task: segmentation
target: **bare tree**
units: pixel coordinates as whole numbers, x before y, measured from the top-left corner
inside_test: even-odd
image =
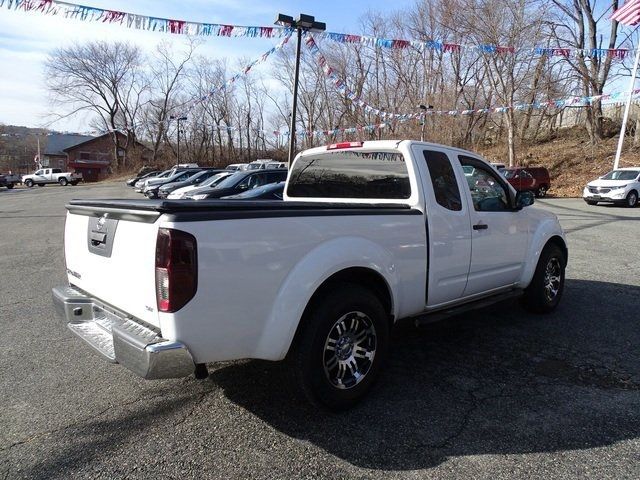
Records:
[[[149,60],[150,65],[149,74],[150,98],[144,110],[144,117],[145,133],[150,140],[153,154],[153,162],[157,160],[167,133],[167,125],[173,112],[180,114],[179,110],[181,105],[178,99],[180,95],[184,95],[184,87],[185,77],[189,74],[188,68],[198,44],[195,40],[190,40],[187,44],[185,50],[177,53],[170,43],[162,42],[156,48],[154,53]]]
[[[597,4],[596,0],[551,0],[556,7],[556,19],[553,25],[553,35],[557,45],[569,46],[580,50],[575,57],[569,57],[565,60],[579,80],[582,92],[585,96],[600,95],[604,92],[605,84],[610,80],[614,57],[603,52],[602,49],[613,49],[617,47],[618,29],[618,22],[609,19],[610,14],[618,8],[619,0],[609,0],[607,9],[601,10],[596,10]],[[595,101],[587,111],[587,130],[593,143],[601,139],[603,135],[602,112],[602,105],[600,101]]]
[[[138,47],[122,42],[95,41],[82,45],[77,44],[70,47],[56,49],[49,56],[45,65],[48,89],[52,95],[54,104],[58,106],[69,106],[70,110],[55,116],[57,120],[85,111],[94,112],[104,129],[110,131],[113,142],[114,159],[118,168],[126,165],[126,149],[131,133],[135,132],[134,119],[140,107],[140,96],[144,88],[141,72],[142,54]],[[127,132],[124,139],[116,133],[120,130]]]

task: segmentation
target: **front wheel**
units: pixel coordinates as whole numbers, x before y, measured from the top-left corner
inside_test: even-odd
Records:
[[[637,206],[638,202],[638,193],[634,190],[630,192],[629,193],[626,198],[626,203],[625,203],[628,208],[633,208]]]
[[[555,309],[559,303],[563,293],[565,276],[566,260],[564,253],[557,245],[550,243],[546,245],[541,254],[532,280],[530,284],[525,290],[522,300],[523,304],[526,309],[535,313],[549,313]]]
[[[313,404],[321,404],[332,410],[343,410],[349,408],[362,399],[374,384],[386,359],[389,333],[388,316],[379,299],[367,289],[355,284],[338,284],[315,301],[306,311],[300,328],[288,357],[297,385]]]
[[[6,185],[7,189],[12,189],[14,188],[14,184],[10,183]]]
[[[33,187],[34,183],[33,180],[29,179],[28,178],[25,182],[24,181],[25,185],[29,188]]]
[[[61,186],[66,186],[68,183],[67,179],[63,177],[59,178],[59,181],[58,181]]]

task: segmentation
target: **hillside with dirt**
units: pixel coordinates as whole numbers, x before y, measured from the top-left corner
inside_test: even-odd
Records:
[[[585,184],[606,173],[612,169],[618,140],[618,135],[607,138],[595,145],[591,144],[586,133],[581,126],[559,130],[555,137],[532,144],[521,144],[517,150],[518,166],[545,166],[549,171],[552,183],[549,195],[559,197],[580,197]],[[640,166],[640,146],[632,147],[632,137],[627,137],[620,162],[620,167]],[[507,154],[505,145],[484,148],[479,150],[489,161],[506,163]]]

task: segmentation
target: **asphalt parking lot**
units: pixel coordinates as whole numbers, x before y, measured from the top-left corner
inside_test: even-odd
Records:
[[[107,364],[77,339],[55,318],[50,299],[50,288],[65,282],[62,240],[65,202],[72,198],[140,197],[121,183],[107,184],[3,190],[0,199],[0,478],[488,478],[640,478],[640,208],[590,207],[578,199],[545,199],[535,204],[558,214],[568,235],[570,254],[565,295],[556,313],[542,317],[528,314],[514,301],[417,329],[405,327],[395,331],[391,359],[377,387],[367,400],[348,413],[330,414],[296,402],[287,395],[280,365],[250,360],[212,366],[209,380],[185,379],[147,382],[120,367]]]

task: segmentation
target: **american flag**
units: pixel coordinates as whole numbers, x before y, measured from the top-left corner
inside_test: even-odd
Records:
[[[640,25],[640,0],[630,0],[625,2],[625,3],[622,7],[615,11],[611,18],[613,20],[615,20],[624,25],[629,25],[631,26]]]

